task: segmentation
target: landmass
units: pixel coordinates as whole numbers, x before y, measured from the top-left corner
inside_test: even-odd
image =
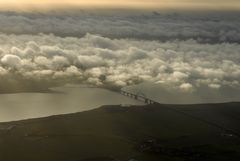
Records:
[[[121,105],[110,105],[101,107],[90,111],[49,117],[4,123],[0,123],[0,160],[3,161],[162,161],[236,161],[240,160],[240,103],[234,103],[207,104],[191,105],[173,105],[155,104],[139,106]]]

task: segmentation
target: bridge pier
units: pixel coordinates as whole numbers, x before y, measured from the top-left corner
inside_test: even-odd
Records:
[[[153,104],[158,103],[154,101],[145,97],[146,96],[142,96],[128,92],[124,91],[121,90],[120,93],[121,94],[125,96],[129,97],[136,100],[142,101],[147,104]]]
[[[143,101],[147,104],[149,104],[148,101],[148,99],[146,99]]]

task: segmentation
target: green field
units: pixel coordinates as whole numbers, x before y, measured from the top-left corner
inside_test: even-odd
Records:
[[[5,123],[0,123],[0,161],[126,161],[134,159],[138,161],[198,161],[202,160],[207,161],[240,161],[240,139],[238,134],[240,133],[240,103],[225,103],[223,104],[183,105],[162,105],[158,104],[154,105],[124,107],[120,106],[106,106],[90,111],[72,114],[13,122]]]

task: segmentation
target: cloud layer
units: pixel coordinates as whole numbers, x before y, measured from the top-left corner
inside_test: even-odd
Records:
[[[144,82],[151,82],[169,87],[169,90],[176,90],[184,92],[190,92],[205,88],[211,90],[218,90],[224,88],[240,89],[240,84],[239,80],[240,76],[240,45],[235,43],[207,44],[203,44],[193,40],[186,40],[188,41],[179,40],[162,42],[158,41],[121,39],[110,39],[99,35],[87,34],[82,38],[67,37],[63,38],[52,35],[46,35],[42,34],[36,35],[12,35],[0,34],[0,87],[1,91],[8,90],[14,88],[44,89],[56,85],[60,85],[68,83],[84,83],[96,86],[115,89]]]
[[[149,13],[130,14],[124,15],[111,13],[106,15],[97,14],[81,11],[83,12],[63,13],[57,13],[59,14],[49,13],[44,14],[36,13],[25,13],[3,12],[0,13],[0,32],[11,34],[34,34],[43,33],[48,34],[52,33],[58,36],[65,37],[65,36],[80,37],[84,36],[86,33],[99,34],[106,37],[117,38],[132,38],[150,40],[159,40],[163,41],[179,39],[180,40],[184,40],[193,39],[199,42],[209,43],[230,42],[240,43],[240,13],[222,13],[194,14],[193,13],[189,14],[163,13],[161,14],[157,12]]]
[[[69,83],[85,84],[112,89],[117,89],[142,83],[140,88],[153,99],[168,103],[173,101],[178,103],[222,101],[228,101],[239,100],[240,82],[240,14],[227,12],[203,13],[168,13],[150,12],[110,11],[106,13],[91,10],[71,11],[67,11],[40,13],[35,12],[30,13],[0,12],[0,92],[33,91],[45,91],[54,86],[59,86]]]

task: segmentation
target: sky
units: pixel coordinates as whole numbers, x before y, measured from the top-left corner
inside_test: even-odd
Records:
[[[46,9],[50,8],[50,9],[58,7],[74,6],[85,7],[83,6],[94,7],[124,7],[129,8],[127,7],[142,8],[160,8],[191,9],[195,9],[197,8],[202,9],[206,9],[229,10],[236,10],[240,9],[240,1],[238,0],[113,0],[87,0],[89,1],[81,0],[60,0],[62,1],[56,0],[0,0],[0,7],[3,9],[11,10],[12,9],[18,9],[22,10],[27,9],[31,9],[31,7]]]

